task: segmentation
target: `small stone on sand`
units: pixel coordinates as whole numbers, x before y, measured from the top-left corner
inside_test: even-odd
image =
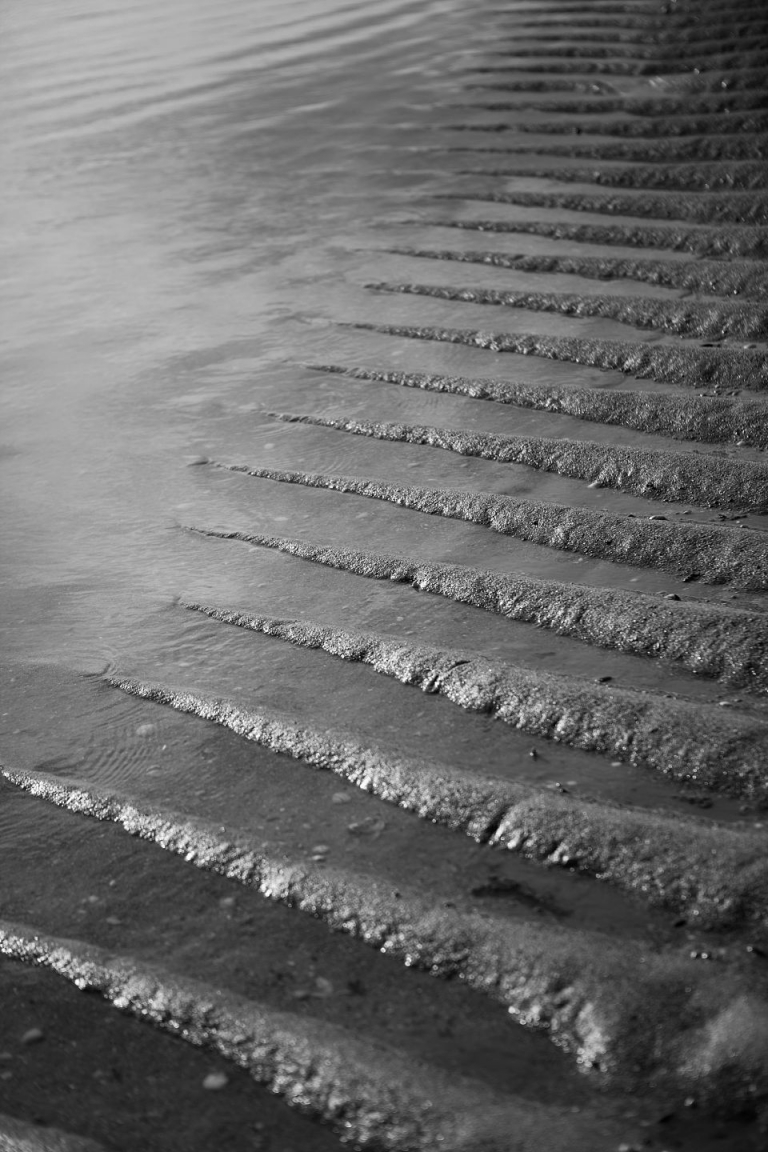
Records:
[[[208,1090],[215,1091],[223,1089],[228,1083],[228,1077],[222,1072],[214,1072],[208,1074],[203,1081],[203,1087]]]

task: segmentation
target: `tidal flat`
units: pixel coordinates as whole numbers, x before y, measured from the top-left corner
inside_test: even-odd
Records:
[[[0,1144],[11,1152],[558,1152],[759,1152],[768,1137],[768,310],[768,21],[759,0],[671,0],[314,0],[80,4],[10,0],[0,72],[5,209],[0,459]]]

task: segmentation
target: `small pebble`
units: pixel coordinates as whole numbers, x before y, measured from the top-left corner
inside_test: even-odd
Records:
[[[329,846],[321,843],[316,845],[312,847],[312,852],[316,854],[327,854],[330,850]]]
[[[674,601],[680,601],[680,596],[675,593],[666,593],[663,598]]]
[[[208,1074],[203,1081],[203,1087],[207,1090],[215,1091],[223,1089],[229,1083],[227,1075],[222,1072],[214,1072]]]
[[[386,827],[386,822],[382,819],[376,819],[372,817],[367,817],[362,820],[350,823],[347,827],[349,832],[358,836],[367,835],[374,839],[378,839],[380,833],[384,831]]]
[[[156,730],[156,725],[153,723],[144,723],[135,728],[135,733],[137,736],[144,737],[152,735]]]
[[[668,519],[666,516],[659,514],[653,514],[649,516],[649,520],[658,521],[665,521]]]
[[[31,1028],[24,1033],[21,1038],[21,1043],[26,1045],[35,1043],[44,1040],[44,1034],[42,1030],[38,1028]]]
[[[538,758],[538,754],[536,748],[531,748],[529,755],[531,758],[536,759]]]
[[[613,677],[609,675],[604,675],[596,678],[596,683],[600,684],[601,683],[606,683],[612,681]]]

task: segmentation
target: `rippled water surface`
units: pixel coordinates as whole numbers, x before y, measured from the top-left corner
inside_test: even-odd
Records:
[[[3,256],[3,590],[6,652],[94,667],[111,658],[145,621],[147,612],[177,593],[196,565],[174,528],[193,508],[202,518],[217,517],[216,491],[184,465],[233,441],[257,454],[280,449],[265,446],[263,408],[318,388],[298,366],[304,357],[321,355],[338,302],[362,276],[367,224],[393,208],[390,192],[403,184],[367,145],[423,93],[426,43],[432,63],[450,29],[450,4],[207,3],[6,5],[2,75],[4,199]]]
[[[428,702],[374,676],[189,616],[177,603],[180,597],[383,631],[448,646],[462,644],[548,670],[626,674],[627,660],[524,626],[259,550],[192,536],[187,526],[270,532],[511,570],[661,591],[671,582],[663,573],[641,573],[502,538],[485,530],[360,499],[253,480],[206,467],[206,460],[375,476],[397,482],[466,487],[643,514],[647,501],[526,469],[276,422],[269,411],[332,411],[372,418],[567,435],[577,422],[448,397],[311,372],[306,363],[357,362],[409,370],[498,374],[498,357],[481,350],[403,340],[353,329],[349,322],[498,325],[483,307],[365,292],[365,283],[385,278],[509,284],[510,274],[480,266],[430,266],[380,250],[393,244],[431,237],[436,193],[460,187],[466,155],[441,149],[456,111],[461,73],[493,43],[493,23],[457,0],[390,0],[386,3],[176,3],[7,4],[0,86],[4,180],[2,400],[2,638],[7,674],[6,754],[30,766],[51,763],[143,788],[154,758],[131,734],[148,707],[104,688],[97,707],[81,676],[113,668],[291,711],[309,721],[351,725],[372,738],[396,735],[416,750],[456,755],[546,781],[566,753],[555,748],[544,765],[526,760],[528,741],[437,701]],[[524,375],[534,381],[624,385],[620,375],[527,357]],[[570,751],[566,768],[610,793],[627,788],[628,772]],[[612,333],[611,321],[578,322],[537,314],[536,331]],[[679,678],[633,663],[635,686],[680,688]],[[683,690],[712,699],[719,690],[686,677]],[[496,245],[517,250],[548,245],[519,235]],[[506,313],[503,327],[526,330],[532,318]],[[444,219],[462,210],[445,200],[438,211]],[[655,802],[656,784],[644,783],[646,802]],[[452,246],[478,242],[457,232]],[[79,756],[94,743],[87,771]]]
[[[424,73],[451,44],[451,4],[207,3],[6,6],[2,76],[4,181],[2,506],[4,645],[7,654],[95,669],[136,646],[139,635],[159,633],[148,614],[198,580],[219,582],[222,596],[242,594],[243,566],[227,577],[214,556],[182,539],[176,525],[187,518],[218,522],[222,513],[216,483],[185,467],[201,455],[236,451],[271,460],[281,455],[282,428],[271,436],[265,407],[290,407],[322,386],[300,367],[302,360],[340,350],[345,338],[330,327],[369,265],[367,227],[405,204],[404,179],[370,145],[419,101],[427,101]],[[259,514],[284,525],[288,515],[267,506]]]
[[[448,118],[472,16],[458,0],[376,3],[180,3],[7,5],[2,70],[4,200],[3,269],[1,591],[4,660],[3,755],[10,763],[102,780],[191,809],[217,791],[224,815],[242,815],[233,785],[219,776],[197,791],[188,783],[190,756],[211,733],[207,726],[169,720],[174,738],[145,737],[158,711],[99,684],[99,674],[114,668],[289,711],[309,722],[350,727],[372,739],[398,736],[417,751],[508,761],[510,733],[415,694],[319,655],[293,654],[277,641],[234,634],[175,606],[180,595],[454,643],[487,644],[501,655],[520,655],[520,641],[483,614],[467,609],[460,632],[448,606],[255,550],[191,537],[184,526],[237,527],[468,560],[482,548],[490,564],[515,565],[507,544],[482,531],[381,506],[229,476],[197,465],[206,458],[378,475],[410,481],[508,486],[509,471],[415,451],[276,423],[267,411],[336,407],[394,418],[437,420],[445,414],[430,395],[335,379],[307,371],[305,362],[355,360],[447,370],[471,360],[464,349],[420,348],[344,328],[342,321],[409,320],[410,301],[367,295],[364,283],[409,269],[409,261],[375,251],[413,231],[398,224],[433,210],[422,205],[462,161],[432,154],[433,129]],[[573,561],[534,550],[529,562],[569,574]],[[534,634],[521,651],[536,649],[545,667],[563,653]],[[458,399],[449,404],[457,422],[488,418]],[[527,757],[528,740],[511,736],[516,757]],[[513,491],[530,483],[526,470],[514,470]],[[303,796],[308,784],[300,771],[291,784]],[[535,778],[551,771],[522,761]],[[538,372],[557,375],[559,366],[541,363]]]
[[[3,271],[1,580],[5,758],[32,765],[50,761],[86,775],[80,754],[92,745],[91,771],[135,786],[155,769],[156,751],[135,735],[142,708],[109,689],[95,698],[78,675],[132,662],[146,675],[165,670],[179,682],[200,662],[221,689],[240,686],[241,676],[228,677],[228,636],[206,635],[202,652],[174,600],[181,592],[207,592],[224,600],[268,599],[286,579],[269,555],[263,574],[249,554],[227,556],[182,534],[181,522],[217,524],[237,516],[217,477],[188,466],[202,456],[244,453],[251,459],[289,458],[284,431],[263,415],[265,408],[298,405],[324,386],[300,365],[345,344],[332,326],[371,265],[369,225],[404,208],[409,190],[424,181],[395,171],[401,155],[376,151],[393,123],[434,98],[425,75],[453,45],[453,4],[398,1],[365,5],[314,0],[298,3],[116,2],[9,4],[4,9],[0,96],[3,106]],[[294,511],[272,498],[271,485],[253,497],[244,520],[296,530]],[[304,461],[318,467],[310,446]]]

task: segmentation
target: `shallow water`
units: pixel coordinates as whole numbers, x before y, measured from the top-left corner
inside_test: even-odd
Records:
[[[268,410],[330,412],[530,434],[577,435],[664,447],[663,439],[549,415],[312,372],[306,363],[333,362],[475,375],[508,373],[539,383],[627,387],[621,374],[529,357],[499,357],[480,349],[403,339],[347,327],[350,322],[421,323],[654,339],[618,324],[363,291],[373,279],[509,285],[516,273],[380,253],[394,244],[477,244],[477,237],[413,224],[419,218],[461,216],[470,205],[431,197],[460,188],[468,153],[452,150],[458,134],[436,130],[458,121],[482,124],[495,114],[456,109],[460,81],[488,46],[488,25],[458,0],[391,0],[372,9],[346,3],[204,5],[179,1],[160,7],[143,3],[12,5],[5,12],[7,50],[0,72],[5,176],[2,486],[2,643],[7,660],[93,674],[114,668],[191,687],[202,677],[208,689],[364,730],[374,739],[398,732],[401,706],[426,715],[422,738],[400,731],[401,739],[445,751],[472,744],[474,758],[505,775],[506,749],[526,740],[417,697],[340,666],[330,658],[284,653],[280,644],[190,620],[174,603],[179,595],[385,632],[561,671],[716,700],[722,690],[636,658],[611,654],[400,588],[388,588],[241,545],[189,537],[185,525],[259,530],[609,586],[702,595],[663,573],[602,563],[355,497],[292,488],[193,466],[208,458],[256,465],[364,474],[401,482],[493,491],[644,515],[667,507],[546,473],[273,421]],[[560,747],[554,759],[601,794],[676,805],[668,789],[636,772]],[[5,755],[34,768],[58,733],[43,721],[48,701],[56,712],[56,676],[40,675],[40,727],[19,747],[18,691],[4,709]],[[528,277],[527,286],[597,292],[601,284],[566,276]],[[521,236],[499,239],[501,250],[552,251],[553,241]],[[148,765],[139,753],[120,766],[121,783],[139,786]],[[86,742],[101,729],[102,715],[84,708],[76,716]],[[482,213],[505,220],[540,211],[487,203]],[[543,766],[518,759],[516,772],[537,782]],[[101,772],[107,781],[115,769],[104,752]],[[468,738],[444,741],[445,725]],[[647,290],[618,282],[617,292]]]
[[[5,201],[3,305],[2,559],[3,647],[13,657],[94,671],[168,641],[167,618],[156,613],[184,589],[206,587],[223,602],[248,596],[257,572],[265,569],[259,597],[268,603],[273,559],[189,546],[176,531],[178,522],[218,523],[238,517],[243,483],[185,467],[197,458],[229,451],[231,458],[317,470],[376,469],[383,453],[330,433],[277,427],[262,413],[269,407],[304,410],[329,401],[359,407],[361,386],[307,373],[301,361],[374,357],[378,346],[395,365],[410,354],[409,344],[338,328],[335,321],[407,318],[414,310],[411,300],[368,297],[359,286],[378,274],[382,224],[405,214],[439,183],[433,171],[413,170],[394,125],[417,114],[417,143],[434,142],[430,129],[444,118],[471,15],[458,0],[394,2],[374,6],[321,2],[204,5],[179,3],[8,5],[0,93],[7,115],[3,130]],[[420,483],[462,475],[463,464],[391,446],[383,450],[393,461],[412,455]],[[273,508],[272,484],[247,499],[278,530],[300,530],[295,511]],[[417,420],[431,398],[387,387],[382,411]],[[465,350],[415,349],[419,364],[462,365]],[[570,368],[569,378],[602,374],[542,361],[525,364],[542,379]],[[388,534],[386,510],[362,508],[351,515],[370,518]],[[311,514],[311,531],[324,537],[335,527]],[[493,414],[495,426],[514,429],[514,413]],[[440,170],[454,166],[450,155],[431,161]],[[480,470],[489,486],[497,482],[490,464]],[[422,316],[441,312],[437,301]]]
[[[6,8],[7,43],[0,85],[4,106],[14,109],[3,130],[5,193],[4,265],[3,578],[6,589],[48,589],[57,607],[42,629],[14,604],[6,642],[40,659],[102,661],[117,653],[139,619],[177,586],[183,570],[167,530],[194,492],[184,464],[207,447],[212,427],[258,425],[264,397],[287,393],[299,362],[329,318],[328,283],[339,293],[355,275],[355,245],[371,216],[380,214],[391,186],[355,149],[414,84],[426,37],[445,4],[390,3],[362,16],[358,5],[306,3],[285,10],[273,4],[60,6]]]

